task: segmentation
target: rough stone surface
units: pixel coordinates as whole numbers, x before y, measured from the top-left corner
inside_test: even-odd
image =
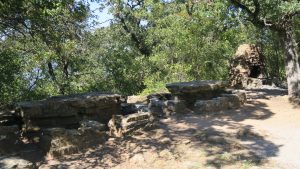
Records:
[[[174,83],[167,84],[166,87],[172,94],[191,93],[199,93],[209,91],[223,90],[228,85],[227,82],[221,81],[215,81],[211,80],[205,81],[204,80],[202,81],[182,82]]]
[[[157,117],[160,117],[164,116],[164,110],[165,106],[164,101],[160,100],[157,98],[153,98],[149,100],[151,101],[150,102],[148,106],[149,110],[153,115]]]
[[[183,100],[186,102],[186,106],[191,109],[193,109],[194,103],[198,100],[209,100],[220,96],[220,94],[224,93],[225,88],[227,87],[228,83],[224,81],[217,81],[210,80],[206,81],[201,81],[183,82],[167,84],[166,87],[172,94],[173,96],[173,100]]]
[[[167,100],[169,101],[165,101],[165,104],[166,108],[165,112],[168,116],[168,113],[174,113],[172,112],[179,113],[184,113],[186,112],[186,108],[185,101],[181,100]]]
[[[170,100],[172,99],[172,94],[170,93],[153,93],[155,94],[151,94],[147,96],[148,100],[155,98],[163,101]]]
[[[265,83],[267,83],[265,67],[264,58],[260,49],[260,48],[255,45],[247,44],[242,44],[237,50],[235,56],[231,61],[230,64],[230,85],[237,88],[261,88],[261,86]]]
[[[121,137],[127,134],[135,131],[141,129],[145,129],[151,127],[152,127],[154,120],[152,113],[148,112],[138,112],[140,113],[136,113],[124,116],[120,115],[116,115],[110,120],[108,125],[110,129],[110,135],[118,137]]]
[[[35,168],[33,163],[29,161],[22,159],[18,157],[7,157],[3,158],[0,158],[0,168],[7,169],[33,169]]]
[[[114,94],[90,93],[77,95],[51,97],[45,100],[26,102],[22,102],[17,104],[17,111],[23,119],[24,123],[24,130],[28,131],[41,128],[61,127],[64,128],[78,128],[80,120],[85,119],[94,120],[106,124],[112,116],[114,114],[120,114],[122,98],[120,95]]]
[[[198,100],[195,104],[195,112],[199,113],[208,112],[218,112],[223,110],[227,110],[229,106],[229,99],[226,97],[219,97],[212,100]]]
[[[148,103],[148,99],[147,96],[138,96],[132,95],[134,96],[128,96],[127,99],[127,103],[132,104],[147,104]]]
[[[241,107],[246,101],[246,95],[244,92],[236,91],[232,91],[232,93],[230,94],[221,94],[221,97],[218,97],[211,100],[199,100],[195,102],[194,108],[195,112],[200,113],[218,112],[223,111],[230,109],[235,109]]]
[[[44,149],[44,151],[48,153],[53,156],[58,156],[76,153],[86,148],[94,146],[100,144],[104,143],[108,138],[106,132],[104,131],[105,127],[104,125],[99,123],[95,121],[83,121],[78,129],[79,130],[73,129],[55,128],[51,128],[43,130],[40,139],[40,147]]]
[[[243,78],[242,81],[242,85],[244,88],[251,89],[262,88],[262,87],[264,84],[262,80],[261,79],[248,77],[249,78]]]

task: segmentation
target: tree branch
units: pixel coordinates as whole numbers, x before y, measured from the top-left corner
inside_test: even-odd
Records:
[[[238,0],[230,0],[231,3],[235,6],[243,10],[248,14],[249,18],[248,20],[254,24],[256,26],[261,28],[268,27],[273,30],[277,31],[281,30],[281,27],[277,24],[272,22],[266,18],[261,18],[259,17],[260,11],[260,2],[259,4],[258,0],[252,0],[254,7],[255,8],[253,12],[247,6],[243,4]]]

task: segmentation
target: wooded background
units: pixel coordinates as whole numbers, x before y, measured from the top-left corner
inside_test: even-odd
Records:
[[[288,82],[290,95],[295,96],[300,92],[299,60],[300,18],[300,4],[299,0],[167,0],[103,0],[99,1],[71,0],[53,0],[49,1],[39,0],[0,0],[0,106],[17,101],[39,99],[54,95],[79,93],[93,91],[103,91],[120,93],[128,95],[165,91],[165,83],[183,81],[212,79],[227,80],[229,61],[234,55],[235,51],[240,44],[255,44],[259,46],[264,54],[269,78],[278,81],[283,81],[294,78],[294,84]],[[110,22],[109,26],[92,29],[92,23],[96,23],[97,19],[89,8],[91,2],[99,4],[102,9],[108,9],[113,18]],[[286,74],[285,70],[294,70],[295,75]],[[293,63],[292,69],[288,68],[288,63]],[[293,56],[288,52],[292,50]]]

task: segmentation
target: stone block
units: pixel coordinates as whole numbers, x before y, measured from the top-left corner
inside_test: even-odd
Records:
[[[108,135],[104,130],[106,126],[95,121],[89,121],[84,121],[80,122],[81,126],[77,129],[52,128],[45,129],[41,131],[40,140],[40,147],[45,151],[49,153],[54,156],[58,156],[76,153],[87,148],[98,145],[104,143],[108,139]]]
[[[108,124],[110,131],[110,135],[120,137],[124,135],[135,131],[140,129],[144,129],[148,128],[152,126],[154,121],[154,116],[149,112],[138,112],[140,113],[136,113],[124,116],[120,115],[117,115],[112,118],[109,122]]]
[[[166,108],[168,111],[172,112],[181,113],[185,113],[186,109],[185,101],[181,100],[169,100],[165,102]]]
[[[165,106],[164,102],[156,98],[152,98],[151,100],[150,98],[150,102],[148,106],[149,110],[154,116],[159,117],[164,116],[164,110]]]
[[[222,94],[222,96],[228,98],[228,101],[229,109],[236,109],[240,107],[241,107],[242,103],[241,102],[238,94]]]
[[[222,90],[224,90],[226,86],[227,88],[228,83],[224,81],[202,80],[204,81],[181,82],[167,84],[166,87],[172,94],[189,93],[199,93],[207,91]]]
[[[134,104],[148,104],[149,100],[148,100],[147,96],[128,96],[127,99],[127,103]]]
[[[182,82],[176,83],[167,84],[166,87],[172,94],[174,100],[185,100],[186,102],[186,106],[192,110],[194,105],[197,100],[210,100],[216,97],[218,97],[223,93],[224,93],[226,87],[227,87],[228,83],[224,81],[203,80],[203,81]]]

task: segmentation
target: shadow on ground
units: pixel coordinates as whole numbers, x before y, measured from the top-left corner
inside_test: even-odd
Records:
[[[157,122],[157,127],[153,130],[137,132],[123,139],[117,138],[113,138],[106,142],[106,144],[91,148],[84,152],[56,159],[42,159],[44,155],[33,144],[22,145],[22,151],[10,155],[19,157],[34,162],[39,166],[46,168],[76,168],[97,168],[95,167],[109,168],[122,166],[118,168],[170,168],[171,163],[173,167],[180,168],[203,168],[207,166],[215,168],[220,168],[246,162],[256,165],[263,165],[271,157],[277,157],[280,145],[276,145],[267,139],[263,133],[257,133],[253,130],[253,126],[245,125],[239,123],[248,119],[259,120],[266,120],[275,114],[268,109],[266,104],[259,100],[273,97],[286,95],[286,90],[281,90],[261,89],[259,90],[248,90],[249,100],[241,109],[212,114],[195,114],[191,113],[175,115],[167,119],[162,119]],[[3,164],[0,164],[0,168],[3,168]]]
[[[156,129],[149,131],[142,131],[128,136],[124,139],[115,138],[110,140],[103,146],[91,149],[81,154],[68,156],[57,161],[60,168],[68,168],[68,166],[74,166],[78,165],[92,168],[96,167],[111,168],[120,165],[126,168],[126,163],[128,168],[134,168],[134,164],[141,162],[138,168],[142,167],[151,168],[156,167],[155,162],[160,161],[159,167],[164,169],[163,163],[169,164],[179,162],[185,163],[190,161],[194,166],[201,165],[202,167],[209,166],[216,168],[221,168],[228,165],[233,165],[237,163],[245,162],[257,165],[261,165],[268,161],[268,158],[277,156],[281,145],[277,145],[266,139],[263,133],[257,133],[252,130],[253,126],[245,125],[238,123],[247,119],[264,120],[269,118],[274,115],[263,102],[259,101],[260,97],[250,99],[244,107],[238,110],[229,111],[216,114],[195,114],[191,113],[174,116],[168,119],[160,120]],[[260,93],[261,95],[276,96],[286,95],[285,91],[269,90],[252,90],[251,93]],[[177,166],[183,168],[186,166]]]

